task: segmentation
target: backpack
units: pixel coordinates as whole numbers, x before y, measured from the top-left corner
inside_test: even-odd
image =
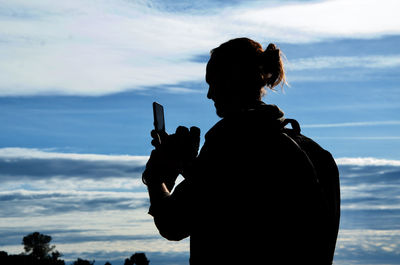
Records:
[[[285,119],[282,124],[282,132],[292,139],[297,145],[308,157],[315,171],[319,183],[322,189],[323,196],[326,200],[327,210],[326,212],[327,216],[326,221],[327,223],[323,225],[327,239],[327,244],[329,259],[331,264],[334,255],[339,227],[340,217],[340,192],[339,173],[338,168],[330,152],[322,148],[321,146],[311,139],[301,134],[301,129],[299,123],[293,119]],[[285,128],[289,123],[292,128]]]

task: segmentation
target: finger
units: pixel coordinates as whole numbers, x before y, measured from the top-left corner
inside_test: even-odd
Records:
[[[156,130],[152,130],[151,133],[151,137],[154,138],[159,138],[158,134]]]
[[[200,129],[197,127],[194,126],[190,128],[190,139],[193,145],[194,145],[193,147],[197,149],[199,148],[200,140]]]
[[[158,148],[160,146],[161,142],[161,140],[159,134],[158,135],[157,131],[153,130],[151,132],[151,137],[154,139],[151,141],[151,145],[152,145],[156,148]]]
[[[179,126],[176,131],[176,134],[178,139],[178,143],[180,147],[185,149],[189,147],[190,145],[190,135],[189,130],[188,128],[183,126]]]
[[[160,140],[156,138],[157,139],[153,139],[151,142],[151,146],[152,144],[155,148],[159,148],[160,144],[161,146]]]
[[[178,135],[182,135],[182,136],[190,134],[189,133],[189,129],[187,127],[183,126],[179,126],[178,128],[177,126],[176,133]]]

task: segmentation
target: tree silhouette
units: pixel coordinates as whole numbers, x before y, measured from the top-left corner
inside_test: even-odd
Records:
[[[150,261],[147,258],[145,254],[146,253],[135,253],[129,258],[131,259],[125,259],[125,261],[124,265],[132,265],[136,264],[137,265],[148,265]]]
[[[22,243],[24,246],[25,253],[14,255],[0,250],[0,265],[65,265],[65,261],[60,259],[62,255],[59,251],[55,250],[56,245],[50,245],[52,237],[38,232],[34,232],[23,237]],[[150,261],[146,257],[145,253],[136,252],[129,258],[125,259],[124,265],[149,265]],[[91,261],[79,258],[70,265],[94,265],[95,260]],[[111,263],[107,261],[104,265],[111,265]]]
[[[34,232],[34,233],[29,234],[23,238],[22,244],[24,245],[25,252],[30,255],[38,259],[43,259],[49,257],[50,252],[55,248],[55,245],[51,246],[50,245],[52,238],[51,236],[45,235],[38,232]],[[56,255],[51,257],[56,259],[62,255],[57,251],[53,254],[54,255]]]
[[[91,263],[90,261],[78,258],[73,264],[74,265],[92,265],[95,263],[94,259]]]

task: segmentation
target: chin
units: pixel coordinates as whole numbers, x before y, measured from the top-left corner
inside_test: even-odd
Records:
[[[225,111],[224,111],[220,108],[216,108],[216,113],[220,118],[224,118],[225,116]]]

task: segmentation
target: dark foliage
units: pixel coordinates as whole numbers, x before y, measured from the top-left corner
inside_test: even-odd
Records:
[[[74,265],[94,265],[95,261],[93,260],[91,263],[90,261],[78,258],[73,264]]]
[[[38,232],[33,233],[29,234],[23,238],[22,243],[24,246],[25,253],[20,254],[16,255],[10,255],[4,251],[0,251],[0,265],[66,265],[65,261],[59,258],[63,255],[59,251],[55,250],[56,245],[50,245],[52,238],[51,236],[45,235]],[[134,253],[130,258],[125,260],[125,265],[148,265],[149,261],[144,253]],[[90,261],[79,258],[70,265],[94,265],[95,261]],[[107,261],[104,265],[111,265],[111,263]]]
[[[1,250],[0,255],[0,264],[5,265],[65,265],[65,261],[54,257],[49,257],[41,259],[39,259],[36,257],[32,255],[27,255],[23,254],[17,255],[7,255],[9,254]]]
[[[146,253],[135,253],[129,258],[131,259],[125,259],[125,261],[124,265],[148,265],[150,261],[147,258],[145,254]]]
[[[22,243],[24,246],[25,252],[35,258],[40,259],[44,259],[49,258],[53,249],[56,247],[54,245],[50,247],[50,243],[52,239],[52,237],[47,235],[42,234],[38,232],[34,232],[34,233],[29,234],[23,238]]]

